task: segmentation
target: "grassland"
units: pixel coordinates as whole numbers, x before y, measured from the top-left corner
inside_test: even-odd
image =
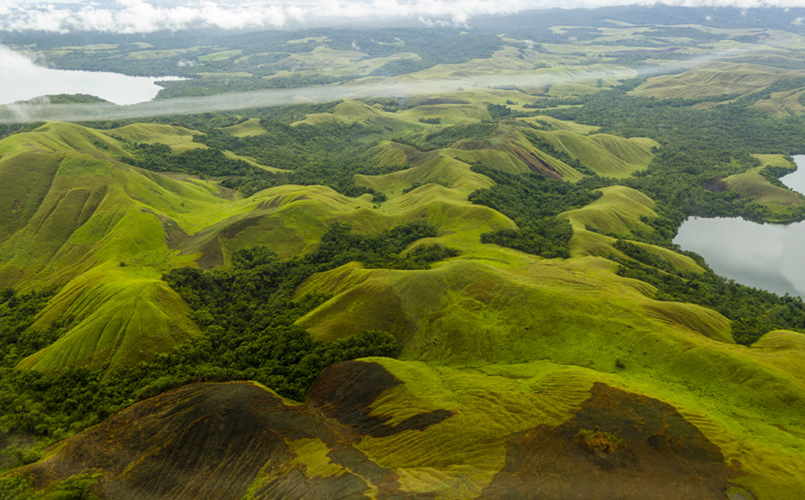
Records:
[[[659,98],[692,98],[711,97],[729,94],[744,94],[764,88],[784,77],[787,72],[759,65],[726,63],[716,63],[702,69],[693,69],[679,75],[654,77],[633,91],[635,95]]]
[[[805,200],[801,194],[776,184],[772,184],[762,173],[766,167],[773,167],[786,170],[792,170],[796,167],[786,158],[780,155],[754,155],[763,165],[738,174],[732,175],[724,179],[725,184],[741,197],[751,199],[764,206],[770,211],[770,220],[786,221],[796,217]]]
[[[193,146],[191,129],[137,124],[105,132],[54,124],[1,141],[3,175],[24,179],[14,190],[16,215],[4,219],[2,276],[5,284],[27,287],[67,283],[30,328],[42,329],[61,321],[66,332],[52,345],[23,360],[17,368],[49,371],[74,365],[113,370],[133,366],[198,334],[184,302],[159,279],[162,271],[182,265],[226,266],[234,251],[263,243],[284,257],[312,250],[331,221],[348,222],[356,232],[373,233],[408,221],[426,220],[438,229],[438,237],[424,241],[461,249],[461,255],[425,271],[366,269],[356,262],[313,277],[296,291],[299,297],[314,291],[334,296],[301,319],[298,324],[326,341],[377,328],[394,334],[404,346],[399,361],[379,360],[402,384],[381,394],[371,410],[397,423],[422,411],[448,410],[457,416],[431,427],[412,442],[409,434],[364,438],[359,449],[378,464],[395,467],[405,492],[435,492],[441,499],[478,495],[505,463],[508,436],[541,425],[558,425],[567,420],[597,382],[663,400],[677,409],[747,475],[735,481],[762,498],[790,498],[803,485],[802,450],[797,436],[785,430],[805,427],[790,401],[805,401],[805,379],[797,361],[802,352],[802,333],[774,331],[752,348],[733,344],[729,319],[701,306],[655,300],[652,286],[616,275],[608,259],[615,238],[653,232],[645,220],[655,218],[654,201],[638,191],[618,185],[601,189],[603,196],[588,206],[562,214],[573,225],[572,260],[547,260],[480,242],[482,232],[516,227],[513,222],[490,208],[468,204],[467,194],[492,183],[469,168],[477,160],[510,172],[528,171],[515,147],[558,164],[526,138],[533,132],[567,155],[585,160],[585,147],[605,152],[595,166],[603,170],[607,157],[620,167],[648,163],[650,142],[640,139],[627,140],[553,123],[555,130],[541,131],[507,121],[484,143],[463,142],[446,149],[427,152],[387,140],[372,150],[377,165],[403,168],[390,174],[355,176],[355,182],[389,194],[379,206],[367,196],[351,199],[323,186],[278,186],[241,199],[209,182],[183,175],[147,172],[117,161],[128,153],[124,142],[165,142],[179,152]],[[331,116],[348,115],[361,122],[394,119],[384,111],[358,104],[338,107]],[[679,269],[702,272],[690,258],[650,244],[640,246]],[[307,441],[295,445],[297,456],[315,470],[329,471],[323,452]],[[41,173],[36,178],[14,175],[35,160]],[[229,130],[251,136],[257,124],[247,121]],[[764,163],[782,165],[781,157],[759,157]],[[26,250],[31,241],[39,241],[36,254]]]
[[[805,487],[805,368],[805,335],[789,330],[770,331],[750,347],[734,342],[734,323],[713,308],[667,300],[647,282],[619,276],[612,258],[631,259],[614,247],[617,239],[629,240],[667,268],[692,276],[707,272],[692,257],[653,243],[669,207],[622,182],[652,175],[665,144],[642,136],[618,137],[601,128],[541,114],[571,106],[637,72],[623,62],[665,42],[690,55],[704,53],[696,32],[722,36],[701,27],[656,38],[649,29],[613,24],[572,43],[532,43],[505,37],[493,57],[437,64],[396,77],[400,82],[518,75],[529,83],[515,88],[472,87],[463,91],[398,100],[351,100],[288,120],[288,128],[309,133],[351,127],[371,129],[360,172],[347,180],[384,196],[348,196],[327,185],[278,184],[248,196],[224,187],[227,179],[147,170],[130,165],[133,143],[167,144],[175,155],[206,146],[194,138],[202,133],[186,126],[139,122],[105,130],[51,122],[0,140],[0,285],[24,291],[62,285],[28,330],[61,329],[59,339],[18,363],[17,369],[50,373],[80,366],[110,376],[148,361],[201,334],[188,304],[162,280],[163,273],[185,265],[206,270],[231,268],[235,252],[260,245],[287,259],[313,251],[332,222],[348,223],[355,233],[372,234],[418,220],[434,226],[437,235],[414,242],[403,254],[433,242],[460,252],[426,270],[375,269],[354,261],[309,277],[293,296],[327,295],[295,324],[324,341],[343,340],[371,329],[390,332],[401,345],[399,359],[367,358],[390,374],[395,383],[374,392],[363,387],[376,382],[357,376],[328,380],[326,371],[317,384],[333,383],[357,409],[344,418],[366,418],[372,425],[338,422],[334,404],[315,407],[315,392],[308,403],[274,402],[271,410],[292,408],[295,420],[314,413],[304,433],[295,428],[276,443],[283,457],[261,462],[247,495],[258,499],[274,481],[308,485],[358,477],[372,496],[382,490],[367,471],[389,470],[398,493],[448,499],[480,497],[514,458],[516,445],[529,436],[575,422],[599,385],[663,403],[665,416],[676,414],[715,447],[724,465],[735,469],[727,484],[743,488],[758,500],[797,499]],[[471,169],[477,163],[512,174],[540,173],[555,180],[594,185],[602,196],[587,205],[559,214],[573,229],[570,259],[548,259],[480,241],[483,233],[518,229],[516,222],[490,207],[470,204],[469,194],[493,186],[493,180]],[[689,99],[694,109],[716,106],[719,96],[757,92],[792,74],[780,68],[736,61],[715,63],[649,79],[630,94],[660,100]],[[289,52],[273,62],[267,77],[367,75],[394,62],[419,63],[425,59],[413,51],[382,56],[340,46],[325,36],[283,41]],[[719,171],[726,190],[769,208],[768,218],[784,218],[803,205],[801,196],[771,183],[761,172],[767,167],[791,168],[785,155],[755,154],[761,165],[749,169],[727,159]],[[217,46],[165,50],[144,46],[126,56],[141,61],[196,56],[201,65],[244,66],[271,55]],[[773,92],[750,107],[772,117],[797,117],[801,89]],[[219,130],[246,141],[276,132],[246,111]],[[598,417],[617,438],[632,417],[614,400]],[[232,151],[223,154],[272,173],[289,173]],[[711,43],[717,48],[745,47],[745,43],[726,39]],[[653,37],[643,48],[624,42],[640,35]],[[229,398],[211,400],[219,417]],[[481,129],[482,133],[462,138],[449,133]],[[538,112],[524,104],[554,102]],[[557,25],[555,34],[583,35]],[[579,429],[563,445],[572,450]],[[224,73],[210,72],[200,78],[221,78]],[[129,472],[148,460],[136,458]],[[56,459],[65,448],[47,450]],[[350,461],[336,459],[349,448]]]

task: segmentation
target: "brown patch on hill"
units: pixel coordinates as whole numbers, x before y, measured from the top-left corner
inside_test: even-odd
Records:
[[[533,153],[516,146],[510,146],[505,149],[513,154],[529,168],[533,172],[541,174],[550,179],[560,180],[564,177],[551,165],[543,160]]]
[[[722,179],[716,178],[712,178],[704,181],[701,185],[702,188],[708,191],[713,192],[723,192],[728,190],[728,184]]]
[[[360,430],[365,429],[373,435],[388,435],[405,430],[419,429],[439,420],[429,413],[414,417],[394,427],[383,424],[387,419],[371,416],[367,407],[379,394],[400,382],[377,363],[348,362],[336,365],[320,376],[317,384],[319,391],[335,391],[330,397],[320,392],[315,403],[287,404],[272,392],[248,382],[213,383],[188,385],[136,404],[114,415],[104,422],[64,441],[50,450],[55,454],[46,460],[20,469],[15,473],[25,475],[36,490],[76,474],[101,473],[102,477],[92,488],[101,499],[174,500],[193,500],[205,498],[220,500],[240,500],[252,486],[255,499],[302,498],[362,498],[373,488],[382,499],[407,499],[430,498],[429,494],[417,495],[401,492],[397,473],[375,463],[354,446],[361,438]],[[343,472],[326,477],[311,476],[302,456],[298,459],[291,443],[301,439],[319,439],[327,448],[329,461],[344,468]],[[357,395],[348,396],[351,387]]]
[[[171,250],[176,248],[189,237],[179,225],[176,221],[164,215],[159,214],[148,208],[142,208],[141,211],[156,216],[161,222],[165,235],[165,242]]]
[[[433,493],[402,493],[397,472],[378,464],[356,446],[364,436],[384,437],[407,431],[419,431],[453,416],[446,409],[423,413],[391,426],[388,417],[371,414],[372,403],[385,391],[403,383],[376,362],[351,361],[331,366],[316,379],[307,404],[289,404],[268,390],[246,382],[189,385],[136,404],[51,449],[52,457],[14,472],[27,476],[36,490],[79,473],[102,473],[93,490],[103,499],[184,500],[207,498],[241,500],[250,488],[254,499],[363,498],[373,490],[375,498],[399,500],[432,498]],[[506,463],[479,498],[556,499],[724,500],[729,481],[740,473],[728,466],[718,448],[667,403],[597,383],[571,419],[559,426],[542,425],[508,436]],[[297,456],[296,441],[318,439],[325,448]],[[322,452],[336,467],[321,475]],[[416,440],[421,433],[409,432],[405,439]]]
[[[217,234],[215,237],[211,238],[200,248],[201,256],[196,261],[197,265],[204,270],[210,270],[219,265],[224,264],[224,258],[223,249],[219,238],[221,237]]]
[[[308,401],[339,422],[357,429],[361,434],[376,437],[386,437],[408,430],[423,430],[450,417],[453,413],[447,410],[437,410],[413,416],[394,426],[385,424],[391,417],[372,415],[369,407],[384,391],[402,383],[378,363],[355,361],[349,361],[333,365],[326,369],[316,380],[308,393]]]
[[[421,151],[413,147],[404,148],[404,152],[408,163],[413,166],[418,166],[423,164],[426,162],[438,157],[439,153],[436,151]]]
[[[719,449],[669,405],[658,400],[615,389],[602,383],[596,383],[591,390],[592,396],[581,405],[572,419],[557,427],[543,425],[509,436],[506,465],[479,497],[483,499],[514,498],[547,500],[598,499],[670,500],[675,499],[705,500],[725,498],[729,480],[740,473],[727,465]]]
[[[226,384],[195,384],[178,389],[137,404],[115,415],[103,423],[67,440],[55,457],[23,469],[34,487],[43,487],[51,482],[87,471],[104,473],[103,477],[95,487],[102,498],[173,499],[194,499],[198,498],[241,499],[261,468],[270,459],[285,462],[294,458],[285,441],[327,433],[327,427],[319,428],[306,412],[285,406],[280,398],[250,383],[230,383]]]
[[[257,226],[262,218],[262,216],[255,217],[250,217],[239,220],[229,225],[219,233],[227,239],[234,239],[236,236],[247,228]]]

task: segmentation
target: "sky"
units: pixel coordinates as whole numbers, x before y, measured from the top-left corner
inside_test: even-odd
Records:
[[[805,0],[514,0],[242,0],[48,0],[0,0],[0,30],[41,30],[57,33],[81,31],[95,31],[109,33],[146,33],[162,30],[175,30],[198,27],[210,27],[226,29],[273,29],[294,27],[317,26],[348,21],[372,21],[418,20],[426,25],[445,24],[460,26],[469,25],[474,16],[494,14],[510,14],[525,10],[544,8],[587,8],[618,5],[652,5],[660,3],[681,6],[731,7],[746,8],[767,6],[780,7],[805,7]]]

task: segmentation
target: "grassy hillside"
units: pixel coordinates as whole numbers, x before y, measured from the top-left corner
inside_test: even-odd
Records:
[[[763,65],[723,63],[714,63],[703,69],[694,69],[678,75],[662,76],[654,77],[634,90],[635,95],[664,99],[669,98],[682,98],[693,99],[735,94],[743,94],[764,88],[783,77],[786,71],[773,69]]]
[[[527,378],[541,372],[566,399],[571,388],[593,378],[630,391],[657,396],[674,406],[710,440],[718,446],[729,463],[737,464],[748,475],[737,483],[746,485],[759,496],[790,498],[802,487],[801,453],[796,436],[768,425],[773,412],[794,426],[802,425],[790,401],[802,401],[805,394],[801,370],[789,361],[798,358],[800,333],[784,341],[779,334],[772,334],[755,348],[732,345],[727,320],[710,310],[685,304],[650,300],[651,290],[637,282],[616,278],[605,260],[587,259],[564,263],[545,261],[522,267],[458,260],[431,271],[373,271],[346,267],[312,279],[297,292],[315,289],[337,294],[299,322],[324,339],[380,326],[405,340],[401,359],[428,363],[400,363],[395,375],[410,382],[390,393],[376,410],[398,422],[416,408],[446,408],[477,423],[478,411],[453,406],[465,378],[475,398],[490,391],[479,403],[486,407],[481,413],[494,419],[495,425],[471,425],[458,418],[434,428],[430,438],[410,440],[375,439],[364,441],[363,449],[387,458],[381,463],[410,464],[410,487],[427,492],[437,487],[447,499],[466,494],[449,493],[453,481],[486,484],[493,469],[503,466],[502,446],[496,467],[490,467],[491,439],[507,411],[494,406],[499,403],[515,413],[521,397],[503,388],[516,380],[541,407],[559,409],[552,393],[537,389]],[[766,467],[758,457],[767,454],[769,462],[784,464],[785,472]],[[550,425],[551,417],[529,410],[539,423]],[[779,364],[767,348],[780,341]],[[773,395],[784,387],[791,400],[784,401]],[[519,419],[510,432],[530,427]],[[474,436],[468,440],[481,448],[467,447],[468,425]],[[443,472],[421,476],[422,467]],[[459,464],[476,464],[468,470],[455,467]],[[439,457],[432,464],[420,457]],[[443,386],[441,397],[432,392]],[[564,304],[561,310],[549,304]]]
[[[104,500],[127,495],[146,498],[528,498],[715,498],[798,499],[805,486],[805,341],[802,303],[792,297],[771,297],[716,277],[697,256],[679,252],[670,239],[685,215],[755,214],[757,219],[778,220],[801,215],[802,197],[777,185],[773,174],[790,168],[785,147],[800,129],[799,89],[780,89],[796,71],[739,61],[709,63],[620,85],[624,78],[707,51],[751,46],[752,30],[726,33],[702,27],[646,27],[609,23],[598,27],[546,26],[540,41],[513,34],[480,39],[434,30],[432,36],[468,41],[462,57],[427,54],[409,38],[347,38],[354,32],[274,41],[276,52],[257,52],[245,41],[177,49],[117,45],[105,49],[145,67],[187,56],[206,69],[193,81],[168,86],[176,95],[251,87],[333,83],[365,77],[409,82],[467,80],[466,89],[402,98],[398,96],[97,126],[46,122],[0,140],[0,290],[0,341],[28,350],[4,354],[0,425],[0,471],[0,496],[13,486],[35,495],[60,495],[76,481]],[[565,253],[540,253],[539,238],[566,235]],[[39,302],[28,292],[53,290]]]

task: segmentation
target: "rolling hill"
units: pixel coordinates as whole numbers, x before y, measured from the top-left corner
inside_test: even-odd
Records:
[[[195,78],[167,84],[161,98],[308,85],[399,85],[451,81],[452,90],[205,114],[87,123],[46,122],[0,129],[0,346],[0,494],[23,500],[66,498],[196,499],[351,498],[388,499],[643,499],[798,500],[805,489],[805,308],[799,297],[779,297],[718,277],[701,258],[671,244],[678,225],[688,216],[747,216],[767,222],[802,218],[803,197],[779,184],[805,128],[796,64],[805,40],[794,23],[785,34],[748,27],[718,28],[706,24],[664,25],[612,9],[581,27],[527,17],[539,30],[513,18],[505,34],[432,28],[421,44],[414,29],[386,33],[348,29],[194,38],[183,32],[149,43],[120,39],[96,51],[50,41],[53,64],[125,64],[144,72],[193,60],[181,70]]]

